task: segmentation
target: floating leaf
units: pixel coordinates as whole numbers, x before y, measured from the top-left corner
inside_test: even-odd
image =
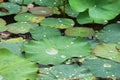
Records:
[[[84,42],[76,41],[76,38],[64,37],[51,37],[53,38],[44,39],[40,41],[31,41],[25,44],[24,43],[23,50],[24,51],[26,52],[26,58],[31,59],[29,60],[33,61],[43,64],[58,64],[64,61],[69,58],[74,57],[80,57],[89,55],[91,48],[91,46],[86,42]]]
[[[120,64],[113,61],[108,60],[104,59],[96,58],[97,57],[92,57],[87,59],[83,62],[84,67],[85,66],[89,68],[87,69],[91,69],[90,70],[96,77],[105,78],[120,78]]]
[[[38,24],[30,22],[18,22],[14,23],[7,25],[7,31],[8,31],[15,34],[22,33],[24,34],[25,33],[29,32],[30,29],[38,26]]]
[[[20,12],[21,8],[19,5],[13,3],[7,2],[3,3],[0,3],[0,8],[2,8],[2,10],[0,10],[0,16],[10,15],[11,14],[15,14],[19,12]]]
[[[28,8],[25,6],[21,6],[21,11],[18,13],[24,13],[28,11]]]
[[[4,19],[0,18],[0,28],[5,26],[6,25],[6,21]]]
[[[35,80],[37,75],[36,72],[37,70],[37,66],[33,63],[27,60],[23,59],[20,57],[13,54],[6,49],[0,48],[0,79],[3,80],[19,80],[17,79],[22,80],[29,80],[27,79],[31,80]]]
[[[96,34],[96,37],[101,41],[107,43],[116,43],[120,42],[120,24],[118,23],[114,23],[116,24],[110,24],[104,27],[101,31]]]
[[[78,27],[72,27],[74,28],[70,28],[66,29],[65,34],[68,36],[75,36],[86,37],[90,37],[95,35],[93,34],[95,34],[93,29],[92,28]]]
[[[46,19],[42,20],[40,24],[43,26],[48,26],[56,28],[64,29],[65,28],[73,27],[74,25],[74,21],[72,19],[64,18],[44,18]]]
[[[53,10],[47,7],[32,7],[34,8],[30,8],[29,11],[33,14],[37,16],[51,16],[53,14]]]
[[[28,4],[33,3],[34,0],[9,0],[9,2],[21,4]]]
[[[34,0],[35,4],[37,4],[41,6],[59,6],[63,4],[63,0],[49,0],[51,1],[47,0]]]
[[[61,34],[59,30],[55,28],[48,27],[44,27],[40,26],[42,27],[37,27],[30,30],[30,32],[32,36],[35,40],[40,40],[41,39],[53,37],[58,36],[62,35]]]
[[[21,55],[19,56],[23,55],[20,53],[22,53],[21,48],[23,44],[24,40],[22,38],[20,41],[20,38],[16,38],[13,40],[14,39],[10,40],[12,39],[0,42],[0,48],[5,48],[12,52],[13,53],[17,55]]]
[[[111,0],[104,0],[106,1],[101,0],[97,1],[99,0],[75,0],[77,1],[73,0],[69,0],[69,4],[71,5],[72,9],[78,11],[79,12],[83,12],[87,10],[88,10],[88,11],[90,18],[94,20],[94,22],[99,23],[103,22],[107,22],[107,20],[110,20],[114,18],[118,15],[120,11],[119,6],[120,8],[120,0],[115,0],[117,1]]]
[[[101,44],[97,46],[96,46],[94,50],[93,49],[93,53],[95,53],[95,55],[100,57],[105,58],[118,62],[120,62],[120,53],[117,49],[117,45],[115,44]]]
[[[41,71],[42,74],[40,74],[39,79],[40,80],[96,80],[94,76],[92,74],[87,68],[83,66],[73,65],[58,65],[53,67],[47,68],[42,68]]]

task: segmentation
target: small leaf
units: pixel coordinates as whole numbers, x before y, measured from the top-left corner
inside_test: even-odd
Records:
[[[92,28],[78,27],[72,27],[74,28],[70,28],[66,29],[65,34],[68,36],[74,36],[87,37],[91,37],[95,35],[93,34],[95,34],[93,29]]]
[[[84,66],[88,67],[88,68],[93,74],[94,75],[97,77],[104,78],[120,78],[120,64],[113,61],[108,60],[95,57],[91,57],[87,59],[83,62],[83,63]]]
[[[39,23],[43,26],[48,26],[56,28],[64,29],[67,28],[75,26],[74,25],[74,21],[72,19],[64,18],[46,18]]]
[[[41,27],[37,27],[30,30],[30,32],[32,36],[35,40],[41,40],[41,39],[53,37],[60,36],[61,34],[59,30],[55,28],[48,27],[44,27],[40,26]]]
[[[9,2],[20,4],[29,4],[33,2],[35,0],[9,0]]]
[[[41,71],[42,74],[40,74],[39,79],[40,80],[50,80],[48,79],[53,80],[96,80],[94,76],[92,74],[87,68],[83,66],[73,65],[58,65],[53,67],[47,68],[42,68]]]
[[[60,63],[64,61],[69,58],[74,57],[79,57],[86,56],[90,54],[91,46],[90,47],[89,43],[85,42],[76,41],[76,38],[64,37],[53,37],[51,38],[45,39],[38,41],[31,41],[27,43],[25,43],[23,47],[23,51],[25,51],[26,55],[25,55],[27,59],[43,64],[55,64],[55,65]]]
[[[6,21],[4,19],[0,18],[0,28],[5,26],[6,25]]]
[[[19,80],[17,79],[22,80],[27,80],[27,79],[31,80],[35,80],[37,76],[36,70],[37,72],[37,66],[33,63],[27,60],[23,59],[20,57],[13,54],[9,51],[6,49],[0,48],[0,79],[3,80]]]

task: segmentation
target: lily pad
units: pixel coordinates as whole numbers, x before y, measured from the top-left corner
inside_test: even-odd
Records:
[[[48,26],[56,28],[64,29],[67,28],[75,26],[74,25],[74,21],[72,19],[64,18],[46,18],[40,22],[40,25],[43,26]]]
[[[33,3],[34,0],[9,0],[9,2],[21,4],[28,4]]]
[[[104,27],[101,31],[96,34],[96,38],[98,38],[101,42],[110,43],[116,43],[120,42],[120,24],[118,23],[114,23],[116,24],[110,24]]]
[[[6,21],[4,19],[0,18],[0,28],[5,26],[6,25]]]
[[[30,22],[17,22],[15,23],[14,23],[7,25],[7,31],[8,31],[15,34],[22,33],[23,34],[29,32],[30,29],[33,28],[37,27],[38,25],[38,24]]]
[[[22,52],[21,48],[23,44],[24,40],[22,38],[21,40],[17,38],[15,39],[17,40],[13,39],[15,40],[11,40],[1,41],[0,44],[0,48],[5,48],[12,52],[13,53],[17,55],[22,56]]]
[[[59,30],[59,29],[49,27],[45,27],[39,26],[41,27],[37,27],[30,30],[30,32],[32,36],[35,40],[41,40],[41,39],[53,37],[60,36],[61,34]]]
[[[97,56],[104,58],[105,58],[118,62],[120,62],[120,53],[117,49],[117,44],[101,44],[97,46],[96,46],[94,50],[93,49],[93,53]]]
[[[33,63],[27,60],[23,59],[20,57],[13,54],[9,51],[7,49],[1,48],[0,49],[0,79],[3,80],[19,80],[17,79],[22,80],[27,80],[27,79],[31,80],[35,80],[37,76],[36,71],[38,70],[36,65]]]
[[[85,42],[76,41],[76,38],[64,37],[60,36],[62,37],[54,37],[46,39],[44,39],[40,41],[31,41],[27,43],[26,42],[23,46],[23,51],[25,51],[26,55],[25,55],[27,59],[43,64],[54,64],[56,65],[64,61],[69,58],[74,57],[80,57],[89,55],[91,50],[91,45],[90,47],[89,43]]]
[[[84,66],[88,67],[88,68],[93,74],[94,75],[97,77],[104,78],[120,78],[120,64],[113,61],[99,58],[93,57],[86,59],[83,63]]]
[[[107,22],[107,20],[110,20],[114,18],[118,15],[120,11],[119,6],[120,8],[120,0],[115,0],[117,1],[111,0],[104,0],[106,1],[101,0],[97,1],[99,0],[75,0],[77,1],[73,0],[69,0],[69,2],[73,10],[75,10],[79,12],[83,12],[88,9],[88,11],[90,18],[94,20],[94,22],[99,23],[101,23],[101,20],[103,22]]]
[[[47,7],[32,7],[34,8],[30,8],[29,11],[33,14],[37,16],[46,16],[44,17],[48,16],[51,16],[53,14],[53,10]]]
[[[11,14],[15,14],[19,12],[20,12],[21,8],[20,6],[14,3],[6,2],[2,3],[0,3],[0,7],[4,9],[1,11],[0,12],[0,16],[11,15]]]
[[[86,37],[90,37],[94,36],[95,33],[93,29],[92,28],[78,27],[72,27],[74,28],[70,28],[66,29],[65,34],[68,36],[75,36]]]
[[[92,74],[87,68],[83,66],[73,65],[58,65],[53,67],[47,68],[42,68],[41,71],[42,74],[40,74],[39,79],[40,80],[96,80],[94,76]]]
[[[34,0],[35,4],[37,4],[41,6],[59,6],[63,4],[63,0],[50,0],[52,1],[46,0]]]

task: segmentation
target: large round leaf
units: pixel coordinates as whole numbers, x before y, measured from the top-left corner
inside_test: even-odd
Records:
[[[114,18],[118,15],[120,11],[119,6],[120,8],[120,0],[115,0],[117,1],[111,0],[104,0],[106,1],[102,0],[69,0],[69,2],[72,8],[77,11],[79,12],[83,12],[88,9],[89,14],[90,18],[91,18],[95,21],[94,22],[100,23],[103,22],[107,22],[106,21]]]
[[[11,32],[12,33],[18,34],[19,33],[24,33],[22,34],[29,32],[30,29],[38,26],[38,24],[30,22],[17,22],[15,23],[14,23],[7,25],[7,31]]]
[[[42,27],[37,27],[30,30],[30,32],[32,36],[35,40],[41,40],[41,39],[53,37],[60,36],[61,34],[59,30],[59,29],[48,27],[44,27],[40,26]]]
[[[105,58],[118,62],[120,62],[120,53],[117,49],[117,45],[115,44],[101,44],[97,46],[96,46],[94,50],[93,49],[93,53],[97,56],[104,58]]]
[[[40,80],[96,80],[94,76],[92,74],[87,68],[83,66],[73,65],[58,65],[53,67],[47,68],[42,68],[41,71],[42,74],[40,74],[39,79]]]
[[[43,26],[48,26],[56,28],[65,29],[63,28],[73,27],[74,25],[74,21],[72,19],[64,18],[44,18],[46,19],[42,20],[40,24]]]
[[[0,48],[0,79],[3,80],[19,80],[17,79],[22,80],[35,80],[37,75],[36,73],[37,69],[37,66],[33,63],[27,60],[23,59],[22,58],[15,55],[10,52],[6,49]]]
[[[120,42],[120,37],[119,39],[120,35],[120,24],[118,23],[114,24],[110,24],[104,27],[101,31],[96,34],[96,37],[101,41],[107,43],[116,43]]]
[[[12,3],[7,2],[3,3],[0,3],[0,7],[4,9],[0,11],[0,16],[10,15],[11,14],[15,14],[19,12],[20,12],[21,8],[19,5]]]
[[[86,37],[90,37],[95,35],[93,34],[95,34],[93,29],[92,28],[78,27],[74,27],[66,29],[65,34],[68,36],[75,36]]]
[[[89,68],[88,69],[97,77],[104,78],[120,78],[120,64],[113,61],[108,60],[104,59],[96,58],[97,57],[92,57],[87,59],[83,62],[84,67],[85,66]]]
[[[29,60],[33,61],[43,64],[58,64],[64,61],[69,58],[74,57],[79,57],[86,56],[90,54],[91,46],[86,42],[84,42],[76,41],[76,38],[64,37],[51,37],[53,38],[45,39],[44,39],[40,41],[31,41],[25,44],[24,43],[23,50],[24,51],[26,52],[26,58],[31,59]]]
[[[51,1],[47,0],[34,0],[35,4],[37,4],[41,6],[59,6],[63,4],[63,0],[49,0]]]

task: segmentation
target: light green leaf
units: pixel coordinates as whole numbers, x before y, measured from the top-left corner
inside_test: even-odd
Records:
[[[82,63],[82,64],[87,67],[88,67],[88,68],[93,74],[94,75],[97,77],[104,78],[120,78],[120,64],[113,61],[108,60],[95,57],[91,57],[87,59]]]
[[[5,26],[6,25],[6,21],[4,19],[0,18],[0,28]]]
[[[41,21],[40,25],[43,26],[48,26],[56,28],[64,29],[67,28],[75,26],[74,25],[74,21],[72,19],[64,18],[45,18],[45,19]]]
[[[72,27],[74,28],[69,28],[65,30],[65,34],[68,36],[76,36],[85,37],[89,37],[94,36],[95,33],[93,29],[92,28],[78,27]]]
[[[44,39],[40,41],[31,41],[25,44],[24,43],[23,50],[24,52],[25,50],[26,55],[25,55],[27,59],[43,64],[55,64],[55,65],[60,63],[64,61],[69,58],[74,57],[79,57],[86,56],[90,54],[91,46],[90,47],[89,43],[85,42],[76,41],[76,38],[64,37],[51,37],[53,38]]]
[[[3,80],[27,80],[27,79],[31,80],[35,80],[37,76],[36,72],[37,70],[37,66],[33,63],[27,60],[23,59],[20,57],[13,54],[6,49],[0,48],[0,79]]]
[[[8,24],[7,27],[7,31],[8,31],[15,34],[22,33],[23,34],[29,32],[29,30],[38,26],[38,24],[30,22],[15,22],[17,23]]]
[[[9,0],[9,2],[21,4],[29,4],[33,2],[35,0]]]
[[[41,71],[42,74],[40,74],[39,79],[40,80],[96,80],[94,76],[92,74],[87,68],[83,66],[73,65],[58,65],[53,67],[47,68],[42,68]]]
[[[114,23],[116,24],[110,24],[104,27],[101,31],[96,34],[96,38],[98,38],[101,42],[110,43],[116,43],[120,42],[120,24],[118,23]]]
[[[117,45],[115,44],[101,44],[97,46],[96,46],[94,50],[93,49],[93,53],[97,56],[104,58],[105,58],[118,62],[120,62],[120,53],[117,49]]]
[[[32,36],[35,40],[41,40],[41,39],[53,37],[60,36],[61,34],[59,30],[59,29],[49,27],[45,27],[39,26],[41,27],[37,27],[30,30],[30,32]]]

